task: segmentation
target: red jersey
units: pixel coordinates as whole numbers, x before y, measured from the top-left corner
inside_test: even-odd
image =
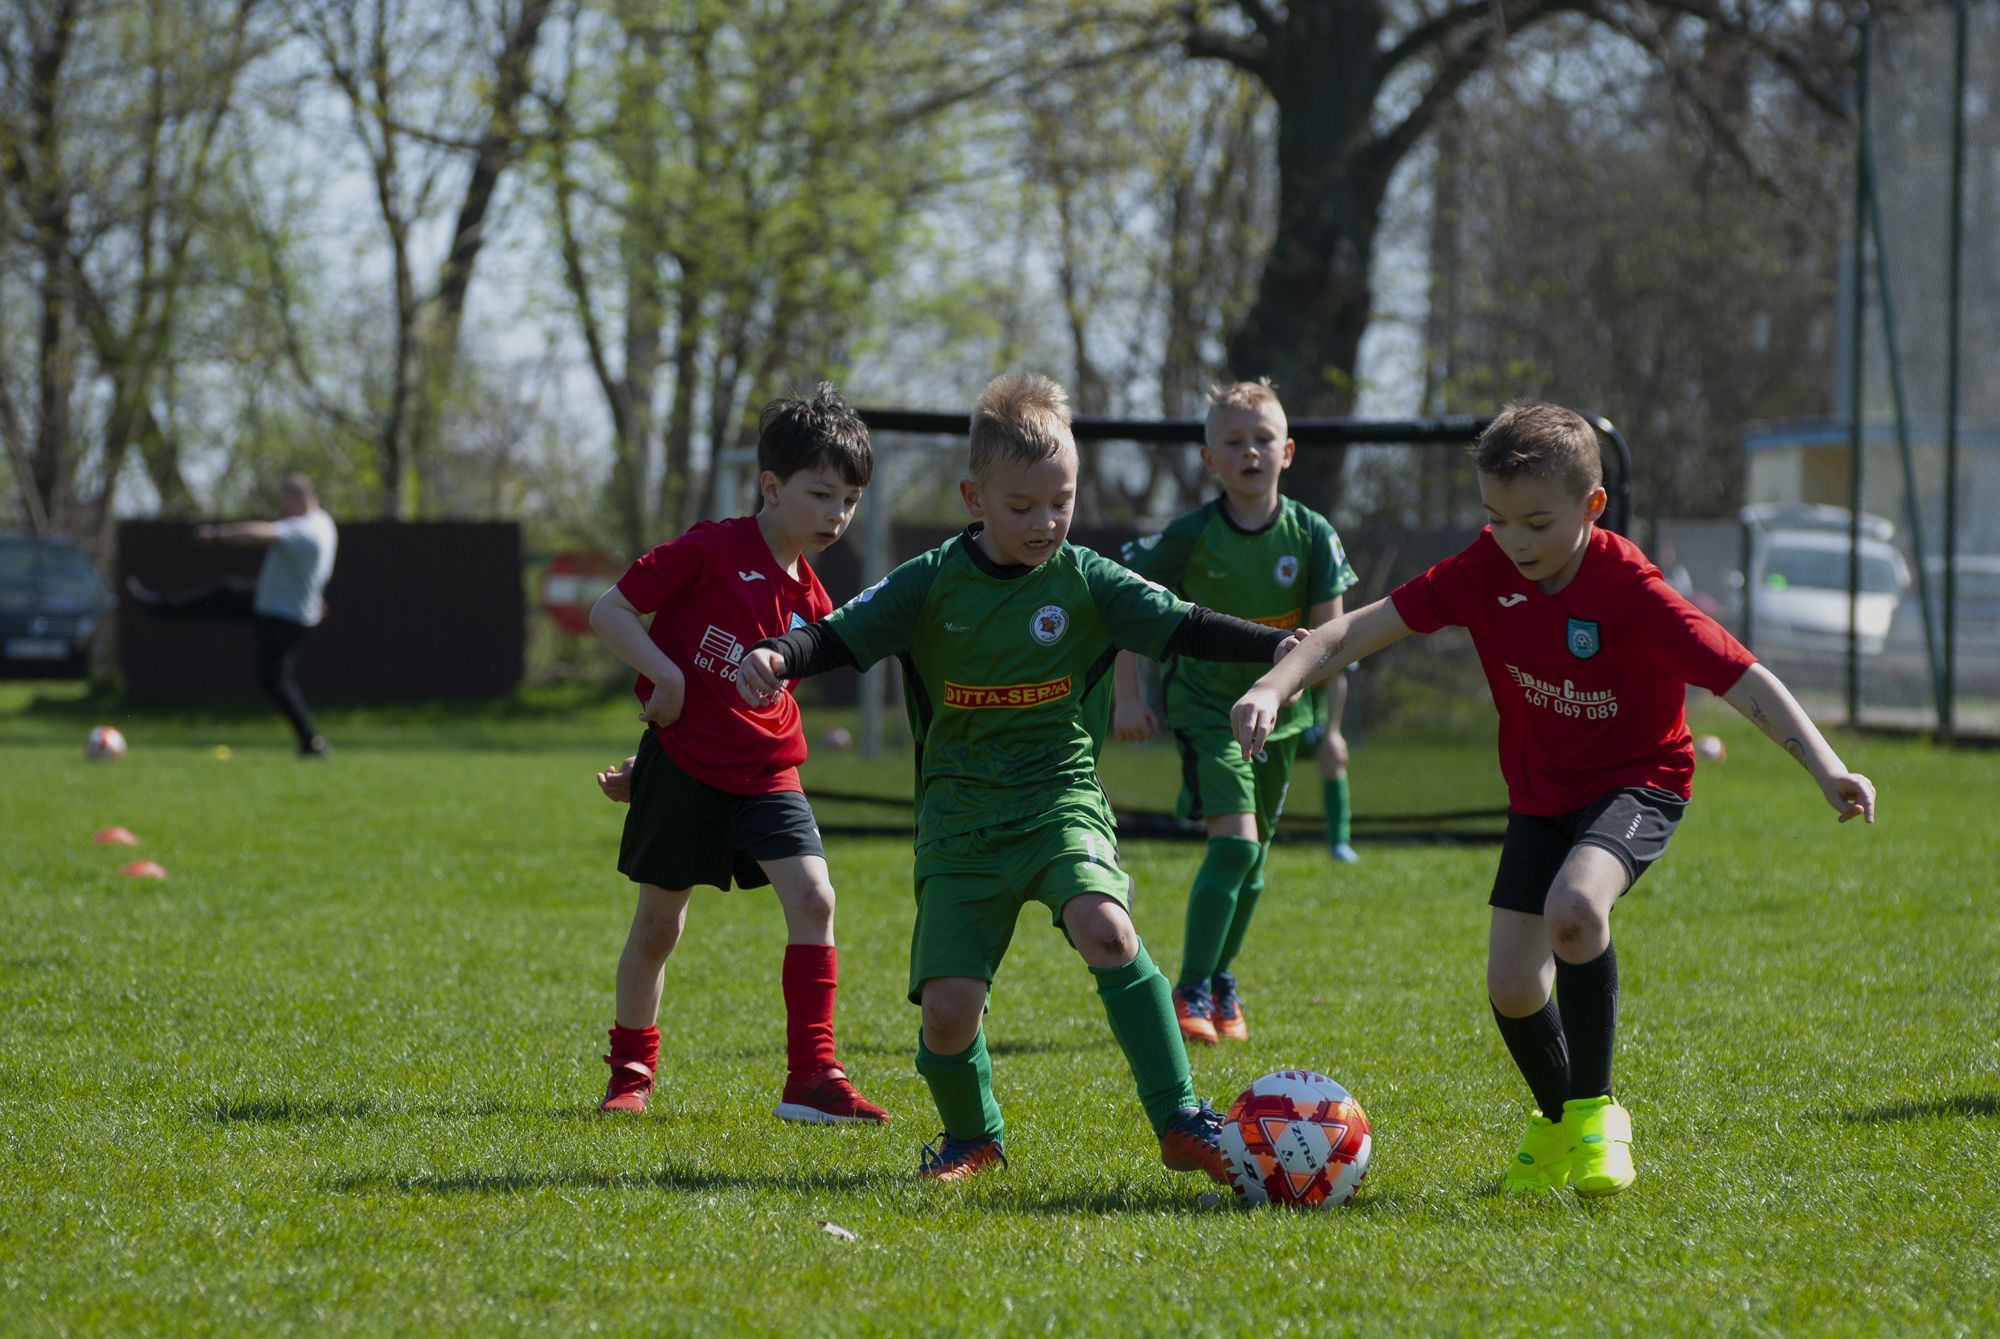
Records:
[[[683,709],[672,725],[654,730],[664,753],[691,776],[728,793],[750,795],[802,790],[796,769],[807,755],[799,711],[789,690],[767,709],[753,709],[742,700],[736,686],[741,658],[754,644],[830,614],[832,601],[802,555],[796,579],[778,565],[753,516],[701,523],[634,562],[616,586],[641,614],[651,613],[650,638],[682,671],[686,685]],[[634,689],[642,705],[650,698],[654,684],[641,674]]]
[[[1468,547],[1391,592],[1396,611],[1412,630],[1428,634],[1450,624],[1468,628],[1499,712],[1499,761],[1513,811],[1551,817],[1584,807],[1616,788],[1655,787],[1688,798],[1695,760],[1684,714],[1685,686],[1692,683],[1720,696],[1730,690],[1756,658],[1719,625],[1678,594],[1636,546],[1616,533],[1593,527],[1579,571],[1561,591],[1548,596],[1514,567],[1487,529]]]

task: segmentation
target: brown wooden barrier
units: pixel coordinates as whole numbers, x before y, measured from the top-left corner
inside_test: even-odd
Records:
[[[354,522],[340,523],[338,558],[326,592],[327,614],[300,653],[299,679],[312,703],[492,698],[513,692],[522,677],[525,635],[520,532],[515,522]],[[261,547],[197,543],[188,522],[137,520],[120,522],[117,535],[118,657],[128,697],[140,702],[187,703],[259,698],[249,626],[156,617],[139,608],[123,590],[128,576],[162,592],[194,586],[226,576],[254,577],[263,556]]]

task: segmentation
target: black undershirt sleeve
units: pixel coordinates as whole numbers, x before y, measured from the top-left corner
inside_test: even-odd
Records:
[[[761,639],[752,649],[771,649],[783,656],[787,668],[783,678],[800,679],[838,668],[857,666],[857,662],[846,644],[823,622],[814,622],[776,637]]]
[[[1292,632],[1251,622],[1194,605],[1167,641],[1167,653],[1201,660],[1273,663],[1278,649],[1291,638]]]

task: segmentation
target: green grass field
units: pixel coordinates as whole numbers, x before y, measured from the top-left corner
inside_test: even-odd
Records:
[[[642,1120],[597,1118],[612,971],[631,903],[613,863],[620,814],[587,779],[635,736],[625,704],[543,698],[496,710],[333,713],[331,762],[299,763],[262,716],[174,719],[4,691],[0,710],[0,1334],[509,1331],[803,1334],[1993,1333],[2000,1330],[2000,922],[1992,813],[2000,756],[1876,740],[1841,741],[1883,791],[1878,826],[1839,828],[1791,761],[1720,717],[1732,756],[1702,776],[1689,822],[1615,920],[1625,987],[1618,1080],[1638,1126],[1641,1181],[1608,1203],[1506,1201],[1495,1187],[1528,1105],[1482,1002],[1487,848],[1369,846],[1362,866],[1331,870],[1313,847],[1282,848],[1240,973],[1251,1011],[1252,1043],[1193,1057],[1198,1089],[1220,1103],[1267,1069],[1318,1066],[1349,1085],[1374,1119],[1375,1165],[1354,1207],[1320,1214],[1244,1213],[1161,1169],[1085,969],[1037,916],[1022,924],[988,1023],[1013,1165],[961,1188],[919,1184],[916,1151],[937,1125],[909,1060],[918,1019],[902,997],[910,913],[905,842],[836,842],[843,1052],[857,1081],[898,1116],[889,1130],[796,1130],[771,1119],[783,1059],[777,978],[783,927],[769,893],[700,896],[667,977],[660,1095]],[[1196,845],[1128,844],[1141,932],[1171,971]],[[1359,806],[1416,757],[1454,788],[1491,784],[1490,742],[1420,753],[1377,739],[1355,759]],[[838,755],[808,767],[808,783],[896,786],[908,775],[901,754],[871,767]],[[122,763],[86,765],[78,746],[97,713],[125,727],[134,749]],[[1161,749],[1113,758],[1138,785],[1171,786],[1171,754]],[[167,866],[164,884],[116,877],[135,854]],[[140,834],[138,852],[89,844],[110,823]]]

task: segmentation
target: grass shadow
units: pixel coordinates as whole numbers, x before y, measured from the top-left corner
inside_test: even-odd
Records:
[[[1938,1099],[1912,1100],[1888,1104],[1868,1109],[1840,1113],[1840,1119],[1846,1123],[1865,1124],[1892,1123],[1938,1117],[1973,1119],[2000,1115],[2000,1094],[1992,1093],[1958,1094]]]
[[[356,1121],[414,1116],[461,1116],[480,1117],[504,1114],[517,1109],[492,1098],[446,1103],[417,1104],[361,1098],[304,1098],[288,1096],[269,1097],[252,1095],[227,1097],[203,1102],[196,1107],[199,1118],[220,1125],[274,1125]]]
[[[885,1169],[861,1172],[772,1173],[764,1176],[669,1166],[648,1172],[544,1171],[531,1170],[473,1171],[445,1174],[410,1173],[404,1174],[365,1173],[328,1179],[321,1184],[334,1193],[353,1194],[382,1193],[438,1197],[522,1194],[542,1190],[658,1190],[689,1193],[725,1191],[874,1192],[909,1179],[907,1173]]]

